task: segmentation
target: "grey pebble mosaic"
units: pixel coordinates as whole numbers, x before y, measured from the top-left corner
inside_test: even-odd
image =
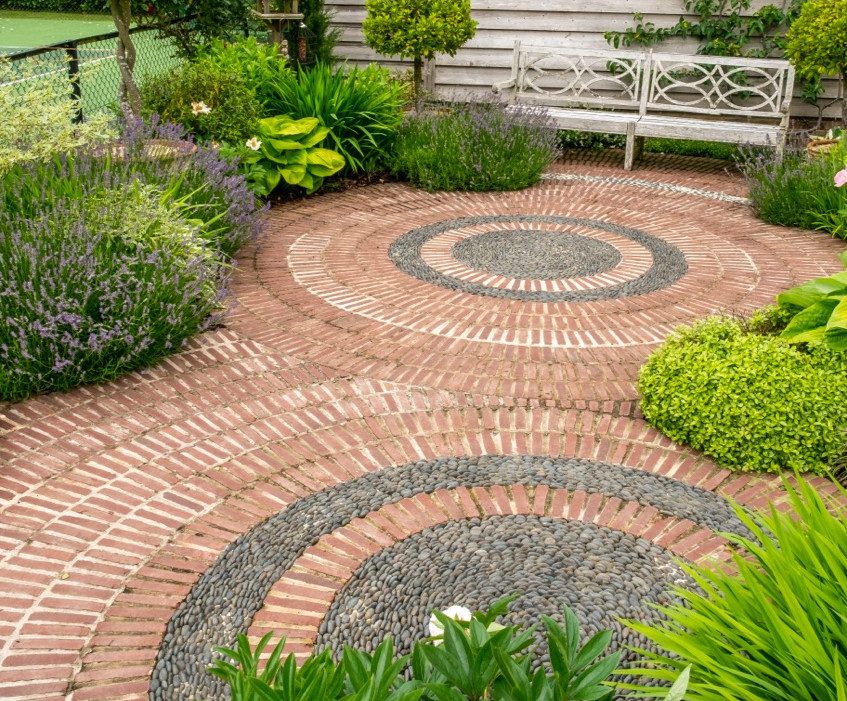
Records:
[[[530,456],[485,456],[422,461],[378,471],[307,496],[252,528],[227,547],[200,578],[169,621],[151,678],[150,698],[156,701],[170,701],[226,698],[223,686],[206,671],[214,647],[232,644],[238,632],[245,631],[274,584],[305,550],[326,534],[389,503],[424,492],[465,487],[518,484],[594,492],[655,507],[660,512],[686,518],[709,529],[742,533],[746,531],[722,496],[668,478],[615,465],[587,460]],[[524,537],[532,541],[531,528]]]
[[[677,247],[662,239],[642,231],[601,221],[550,215],[488,215],[447,220],[412,230],[396,239],[389,248],[389,257],[399,269],[416,278],[451,290],[478,295],[514,300],[545,302],[573,302],[615,299],[650,293],[665,288],[680,279],[689,270],[684,255]],[[488,286],[483,283],[451,277],[433,268],[423,260],[421,253],[423,245],[432,238],[449,231],[493,223],[512,223],[518,225],[549,224],[586,227],[613,233],[635,241],[649,251],[653,259],[653,265],[641,276],[615,284],[585,289],[556,291],[546,290],[506,289]],[[503,239],[499,259],[527,260],[521,245],[523,230]],[[533,250],[534,262],[523,270],[530,274],[533,268],[544,270],[561,250],[557,248],[547,249],[538,244]],[[583,237],[588,241],[596,242],[589,237]]]

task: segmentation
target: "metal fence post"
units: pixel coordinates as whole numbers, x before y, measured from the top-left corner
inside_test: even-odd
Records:
[[[71,89],[71,94],[75,101],[77,106],[74,122],[79,123],[83,121],[83,116],[81,86],[79,58],[77,42],[73,41],[64,46],[68,59],[68,72]]]

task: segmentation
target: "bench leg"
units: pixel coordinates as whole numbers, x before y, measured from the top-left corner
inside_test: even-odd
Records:
[[[626,171],[632,170],[634,163],[641,155],[644,140],[643,137],[636,137],[635,132],[635,123],[631,123],[627,125],[627,135],[625,155],[625,162],[624,166]]]

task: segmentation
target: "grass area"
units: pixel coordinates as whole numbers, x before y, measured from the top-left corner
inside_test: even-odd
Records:
[[[114,25],[109,15],[94,15],[63,13],[19,11],[0,11],[0,53],[11,53],[67,40],[114,31]]]

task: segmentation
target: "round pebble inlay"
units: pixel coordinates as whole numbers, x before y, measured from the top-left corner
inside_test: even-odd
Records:
[[[554,231],[522,230],[498,230],[469,237],[458,242],[452,248],[453,257],[469,266],[504,277],[543,280],[590,276],[609,270],[620,263],[622,256],[613,245],[584,236]]]
[[[682,278],[689,268],[681,250],[669,242],[643,231],[603,221],[550,215],[486,215],[447,220],[415,229],[400,236],[389,246],[389,257],[400,270],[418,279],[458,292],[513,300],[543,302],[583,302],[623,298],[645,294],[666,288]],[[581,227],[617,234],[636,242],[651,254],[653,262],[647,271],[637,277],[614,284],[576,289],[526,289],[519,286],[502,288],[477,281],[451,276],[432,267],[422,257],[423,246],[432,238],[467,227],[503,223],[531,229],[533,225],[546,224]],[[596,266],[608,271],[611,256],[605,247],[610,245],[587,236],[573,235],[586,241],[578,245],[555,243],[555,236],[546,235],[536,236],[528,249],[525,245],[527,230],[500,230],[466,238],[455,246],[464,257],[463,263],[485,270],[497,271],[485,265],[500,266],[500,275],[509,272],[519,279],[546,279],[555,272],[568,272],[554,261],[568,250],[571,257],[570,273],[557,279],[590,276]],[[478,239],[497,234],[499,246],[496,251]],[[592,261],[592,251],[598,258]]]

